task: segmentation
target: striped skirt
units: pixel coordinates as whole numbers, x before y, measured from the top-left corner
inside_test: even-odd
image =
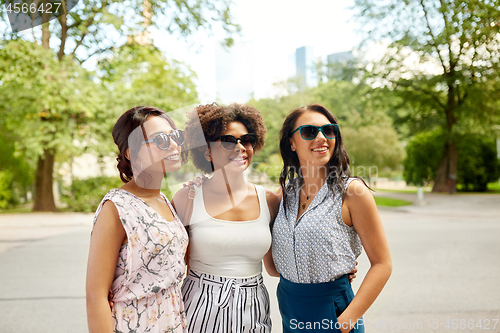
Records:
[[[190,270],[182,285],[182,291],[189,333],[246,333],[252,332],[271,333],[270,304],[268,292],[263,283],[263,279],[261,274],[254,277],[242,279],[221,277],[197,272]]]

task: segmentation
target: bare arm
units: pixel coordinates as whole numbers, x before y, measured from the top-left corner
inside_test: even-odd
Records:
[[[350,329],[348,326],[350,322],[354,324],[367,310],[377,298],[390,276],[392,271],[392,263],[388,244],[380,217],[373,197],[368,189],[360,181],[353,181],[349,186],[344,203],[347,207],[351,219],[350,221],[360,237],[362,243],[371,265],[356,295],[353,300],[347,308],[338,318],[339,323],[343,325],[341,331],[347,333]]]
[[[90,245],[86,282],[86,293],[87,317],[89,329],[89,333],[100,332],[113,332],[113,326],[110,306],[108,303],[108,295],[113,280],[120,248],[126,237],[126,233],[122,225],[116,208],[111,201],[106,201],[103,206],[96,221],[92,234]]]
[[[281,200],[280,196],[276,193],[270,190],[266,189],[266,198],[269,210],[271,215],[270,226],[272,226],[277,215],[279,211],[280,202]],[[279,277],[279,274],[275,267],[274,262],[272,258],[272,252],[271,247],[266,254],[263,259],[266,270],[270,276]]]
[[[187,226],[185,225],[190,222],[185,220],[185,216],[186,210],[188,203],[188,197],[189,187],[184,187],[177,192],[172,199],[172,204],[183,225]],[[185,256],[185,260],[187,272],[189,272],[189,263],[190,245],[189,241]],[[188,227],[185,228],[188,229]]]

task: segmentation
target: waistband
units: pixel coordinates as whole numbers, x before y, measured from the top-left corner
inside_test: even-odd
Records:
[[[316,297],[320,297],[330,295],[334,295],[339,294],[351,288],[349,280],[347,274],[346,274],[333,281],[322,283],[298,283],[292,282],[280,276],[279,287],[284,288],[288,292],[292,293],[299,296]]]
[[[199,271],[194,271],[190,269],[188,275],[190,278],[200,279],[200,288],[203,283],[207,283],[216,286],[222,286],[229,283],[236,285],[242,288],[252,288],[256,287],[261,284],[263,284],[263,278],[261,273],[255,276],[247,278],[234,278],[218,276],[210,274],[198,272]]]

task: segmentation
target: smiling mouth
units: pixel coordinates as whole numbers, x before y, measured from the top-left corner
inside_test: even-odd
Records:
[[[231,159],[230,160],[232,161],[241,162],[246,160],[248,158],[241,156]]]
[[[328,147],[318,147],[320,148],[316,148],[312,149],[312,151],[317,152],[323,152],[328,150]]]
[[[179,159],[179,155],[178,154],[175,154],[168,156],[163,159],[165,160],[177,160]]]

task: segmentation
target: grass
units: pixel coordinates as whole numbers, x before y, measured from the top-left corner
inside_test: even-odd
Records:
[[[413,203],[405,200],[391,198],[385,197],[379,197],[375,196],[374,198],[377,205],[377,206],[396,207],[410,205]]]
[[[375,188],[374,191],[377,192],[383,192],[400,193],[412,193],[416,194],[417,192],[417,190],[401,190],[383,189],[379,189]],[[430,193],[431,191],[431,190],[426,188],[426,189],[423,190],[424,193]]]
[[[0,214],[21,213],[28,213],[32,212],[32,208],[30,207],[16,207],[14,208],[4,209],[0,209]]]

